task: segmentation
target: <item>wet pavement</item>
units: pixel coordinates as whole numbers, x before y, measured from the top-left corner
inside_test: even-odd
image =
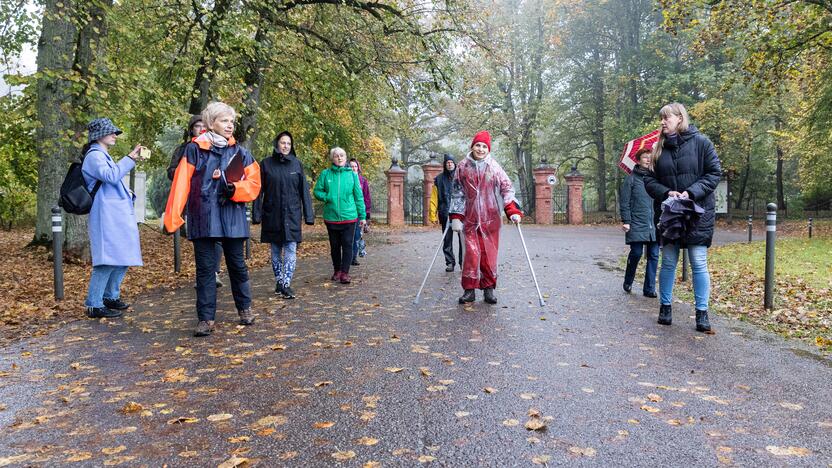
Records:
[[[257,320],[252,327],[238,327],[228,287],[221,289],[217,332],[209,338],[194,339],[193,288],[163,291],[137,301],[124,320],[75,322],[51,334],[0,350],[0,465],[144,466],[232,466],[244,459],[257,466],[422,466],[629,465],[761,465],[830,466],[832,457],[832,363],[801,345],[726,318],[712,317],[716,335],[696,334],[690,304],[674,304],[674,326],[656,325],[657,300],[623,293],[618,259],[627,252],[620,232],[610,227],[527,227],[524,232],[547,304],[541,310],[515,227],[503,228],[497,306],[482,303],[459,307],[459,272],[445,273],[440,253],[419,306],[411,303],[440,236],[435,230],[373,234],[361,266],[354,268],[352,285],[332,284],[328,259],[302,259],[293,286],[299,298],[291,301],[275,298],[270,270],[252,272]],[[741,240],[740,234],[720,234],[718,241]]]

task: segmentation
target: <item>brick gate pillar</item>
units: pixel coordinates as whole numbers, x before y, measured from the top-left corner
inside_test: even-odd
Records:
[[[387,177],[388,200],[387,215],[388,225],[393,226],[405,226],[404,215],[404,180],[407,172],[399,166],[397,159],[393,159],[391,166],[385,173]]]
[[[582,192],[584,184],[584,176],[578,171],[576,166],[573,166],[571,171],[565,175],[568,190],[567,194],[568,198],[568,202],[567,219],[569,224],[583,224]]]
[[[552,196],[552,189],[554,184],[549,183],[556,177],[554,168],[548,165],[544,158],[538,167],[533,170],[533,174],[535,185],[535,222],[538,224],[553,224]]]
[[[428,213],[429,213],[431,193],[434,186],[434,178],[441,173],[444,167],[436,160],[436,155],[430,155],[430,161],[422,166],[424,176],[423,183],[423,225],[430,225]]]

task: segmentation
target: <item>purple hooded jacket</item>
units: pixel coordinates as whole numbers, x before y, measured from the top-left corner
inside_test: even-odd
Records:
[[[358,175],[360,183],[361,188],[363,193],[366,215],[366,220],[369,221],[371,216],[372,203],[370,194],[370,190],[368,180],[362,175],[362,171],[361,166],[357,159],[353,158],[349,162],[355,162],[358,167]]]

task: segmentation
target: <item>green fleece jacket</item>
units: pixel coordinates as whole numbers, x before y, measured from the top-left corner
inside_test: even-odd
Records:
[[[317,179],[314,189],[314,195],[316,199],[324,202],[323,217],[326,222],[344,222],[362,220],[366,217],[364,201],[359,179],[349,166],[339,167],[334,165],[324,170]]]

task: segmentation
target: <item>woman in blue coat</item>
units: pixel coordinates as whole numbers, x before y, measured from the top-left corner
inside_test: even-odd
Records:
[[[140,154],[140,146],[136,146],[131,153],[117,162],[108,154],[108,148],[115,144],[116,137],[123,132],[107,118],[98,118],[88,124],[88,142],[83,151],[82,174],[90,192],[99,184],[89,216],[88,230],[93,266],[87,297],[85,303],[87,316],[91,318],[118,317],[130,306],[120,298],[120,286],[129,266],[142,266],[142,260],[138,229],[134,212],[134,196],[122,180],[135,166]]]

